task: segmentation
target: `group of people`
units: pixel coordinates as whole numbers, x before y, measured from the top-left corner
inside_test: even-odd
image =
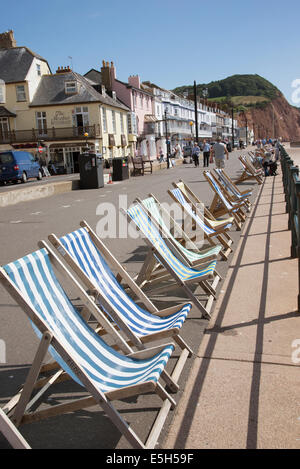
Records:
[[[277,170],[278,162],[280,155],[280,148],[281,142],[279,138],[274,144],[275,149],[273,147],[273,143],[265,143],[265,145],[262,145],[262,141],[257,141],[255,155],[257,159],[261,164],[264,170],[265,176],[275,176]]]
[[[209,163],[213,163],[215,161],[216,168],[225,168],[225,159],[229,160],[229,154],[227,149],[226,144],[222,143],[222,139],[219,135],[216,140],[216,142],[212,145],[205,140],[203,142],[202,151],[199,146],[196,142],[192,150],[192,157],[195,167],[199,166],[199,161],[201,150],[203,154],[203,167],[209,167]]]
[[[170,166],[173,167],[174,165],[174,160],[177,159],[183,159],[183,156],[181,146],[178,144],[176,144],[174,148],[173,146],[169,160]],[[160,147],[159,150],[159,154],[157,160],[158,158],[159,163],[165,162],[164,161],[164,153],[162,147]]]

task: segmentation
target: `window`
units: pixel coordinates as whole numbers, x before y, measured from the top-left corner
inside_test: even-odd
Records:
[[[103,132],[107,132],[107,122],[106,113],[106,109],[102,107],[102,118]]]
[[[5,84],[3,81],[2,84],[0,79],[0,103],[5,103]]]
[[[36,125],[38,130],[38,134],[41,135],[46,135],[47,133],[47,125],[46,116],[46,112],[36,112]]]
[[[18,102],[22,101],[26,101],[25,85],[17,85],[16,88],[16,92],[17,100]]]
[[[121,129],[121,133],[124,134],[124,122],[122,113],[120,113],[120,121]]]
[[[12,154],[9,152],[5,153],[1,153],[0,156],[0,163],[3,164],[13,163],[14,161]]]
[[[41,68],[40,64],[36,64],[37,75],[40,76],[41,76]]]
[[[65,82],[65,93],[68,94],[76,94],[77,92],[77,84],[74,80],[73,82]]]
[[[116,120],[115,111],[112,111],[112,121],[113,133],[116,133]]]

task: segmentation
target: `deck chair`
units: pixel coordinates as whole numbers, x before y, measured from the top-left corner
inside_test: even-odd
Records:
[[[186,266],[183,262],[182,258],[178,258],[174,253],[172,244],[167,238],[163,239],[157,227],[139,204],[136,203],[126,211],[121,209],[122,213],[127,216],[129,222],[133,221],[140,232],[144,235],[143,238],[147,245],[151,248],[146,258],[142,268],[137,278],[137,283],[143,288],[148,287],[153,294],[168,292],[175,288],[182,288],[195,306],[204,318],[210,318],[210,312],[213,301],[216,297],[216,288],[220,279],[215,270],[217,260],[212,261],[205,266],[197,269]],[[205,305],[202,304],[191,289],[191,285],[199,285],[205,293]],[[157,274],[153,271],[153,265],[157,263],[157,259],[166,270]],[[212,285],[208,285],[208,280],[214,281]]]
[[[222,248],[221,246],[217,246],[200,250],[196,245],[189,237],[178,223],[172,218],[170,214],[160,203],[153,194],[150,194],[148,198],[142,200],[138,198],[136,200],[143,208],[148,216],[152,218],[153,221],[161,232],[163,237],[167,237],[176,249],[177,254],[181,254],[186,264],[191,267],[196,267],[202,264],[216,259]]]
[[[141,449],[154,447],[163,424],[171,408],[177,404],[161,385],[159,379],[174,349],[174,344],[168,344],[136,352],[126,356],[115,350],[104,342],[102,338],[90,327],[71,302],[55,276],[52,264],[64,275],[65,269],[62,263],[55,257],[50,249],[44,248],[0,268],[0,280],[3,285],[24,311],[32,322],[34,329],[40,338],[40,343],[31,368],[22,391],[8,402],[3,409],[16,426],[92,406],[99,405],[110,419],[133,447]],[[116,409],[111,401],[137,395],[147,392],[155,392],[163,401],[154,425],[145,443],[141,440]],[[32,406],[40,397],[42,392],[56,382],[59,373],[66,374],[87,391],[89,396],[69,402],[52,406],[48,408],[32,410]],[[44,385],[45,379],[38,380],[47,351],[61,367]],[[78,290],[92,314],[95,309],[93,301],[89,300],[84,290],[78,284]],[[42,390],[31,398],[34,389],[44,384]]]
[[[223,169],[214,168],[214,171],[219,181],[223,186],[228,196],[228,199],[232,202],[241,202],[245,207],[248,213],[250,211],[251,205],[249,198],[252,194],[252,190],[240,191],[234,183],[231,178],[227,175]]]
[[[174,188],[179,188],[183,194],[185,198],[190,204],[194,204],[197,208],[200,207],[204,216],[205,223],[210,229],[218,230],[227,226],[234,224],[234,218],[230,217],[223,219],[219,219],[217,220],[201,200],[196,195],[190,188],[188,185],[181,180],[177,183],[173,182],[172,184]],[[228,241],[232,241],[226,230],[224,234]]]
[[[99,314],[103,313],[109,316],[125,334],[129,340],[129,346],[133,346],[140,350],[144,349],[147,343],[167,338],[174,340],[181,347],[181,353],[172,376],[176,376],[176,379],[171,378],[164,372],[163,377],[173,392],[178,390],[177,382],[186,360],[192,352],[180,336],[179,333],[192,306],[190,303],[169,308],[159,311],[146,295],[132,279],[87,223],[82,221],[81,228],[58,239],[55,234],[51,234],[48,238],[51,243],[61,254],[66,262],[84,285],[89,295],[93,296],[100,309]],[[143,309],[129,295],[129,291],[143,303],[147,309]],[[119,340],[115,329],[110,329],[109,333],[114,336],[115,342]],[[111,267],[117,271],[117,277],[112,273]],[[127,290],[121,285],[121,281],[125,282]],[[106,324],[101,320],[101,325],[105,330]]]
[[[215,195],[211,205],[209,209],[215,217],[221,216],[226,214],[234,217],[234,222],[236,226],[237,231],[241,231],[242,223],[246,220],[246,216],[243,210],[243,204],[240,202],[231,202],[219,181],[214,177],[212,173],[208,171],[204,171],[203,173]]]
[[[175,188],[167,191],[172,199],[180,205],[184,213],[188,215],[194,224],[194,228],[203,234],[205,240],[213,246],[217,246],[216,238],[223,247],[220,252],[220,256],[225,260],[227,260],[229,255],[232,251],[231,244],[232,246],[232,240],[225,237],[224,234],[230,229],[232,225],[230,224],[223,226],[216,230],[211,227],[207,225],[206,220],[202,216],[197,206],[189,201],[184,195],[179,188]]]
[[[263,182],[263,175],[261,171],[262,170],[258,170],[250,164],[249,163],[244,156],[241,155],[238,157],[243,169],[242,173],[236,182],[237,183],[253,179],[255,179],[260,186]]]
[[[6,415],[0,407],[0,431],[14,449],[32,449],[17,429]]]

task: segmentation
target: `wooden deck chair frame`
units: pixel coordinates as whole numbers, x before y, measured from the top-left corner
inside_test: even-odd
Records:
[[[218,169],[214,168],[214,174],[213,174],[216,180],[218,180],[223,187],[225,193],[226,193],[228,200],[232,203],[239,203],[244,206],[247,212],[251,211],[250,210],[251,204],[248,197],[249,191],[246,191],[242,194],[236,187],[231,179],[226,174],[223,169]]]
[[[192,279],[184,282],[171,267],[165,259],[147,237],[143,237],[144,241],[149,248],[149,250],[141,270],[136,280],[136,281],[141,288],[148,287],[150,293],[153,295],[170,291],[175,288],[182,288],[185,292],[190,300],[200,312],[203,318],[207,319],[211,319],[210,311],[214,302],[212,301],[216,299],[216,293],[213,286],[207,287],[207,280],[213,280],[213,285],[215,284],[215,277],[219,275],[215,272],[212,274],[210,273],[198,279]],[[202,305],[200,301],[195,295],[189,287],[196,284],[199,285],[207,296],[205,306]],[[153,266],[157,264],[157,258],[166,270],[162,273],[160,272],[156,275],[152,275],[153,271]],[[120,212],[126,217],[129,223],[133,221],[132,220],[128,213],[122,208],[120,208]],[[164,240],[167,246],[174,255],[173,246],[167,238]],[[156,287],[164,282],[172,280],[172,284],[168,283],[167,285]],[[142,211],[144,209],[136,202]],[[178,259],[182,262],[182,257]],[[136,228],[140,231],[139,227]]]
[[[31,449],[31,448],[27,442],[0,407],[0,433],[2,433],[6,439],[14,449]]]
[[[215,217],[218,217],[226,214],[234,217],[234,222],[238,231],[241,231],[242,223],[246,220],[246,216],[242,208],[243,204],[237,202],[233,204],[228,197],[223,187],[215,177],[213,173],[208,171],[204,171],[203,173],[206,179],[214,193],[215,194],[213,200],[209,209]],[[222,199],[215,188],[213,182],[217,185],[217,186],[221,193],[224,198],[225,202]],[[209,175],[212,177],[213,181],[210,180]]]
[[[184,181],[180,179],[178,183],[173,182],[172,184],[174,188],[179,188],[182,192],[187,200],[190,204],[194,204],[196,207],[201,206],[203,210],[205,221],[208,227],[217,231],[225,227],[229,224],[233,224],[234,220],[234,217],[230,217],[226,219],[221,220],[217,220],[214,216],[201,200],[197,196]],[[229,246],[233,243],[232,239],[226,229],[222,234],[228,242]]]
[[[168,233],[164,233],[163,227],[159,224],[157,220],[153,217],[151,212],[146,207],[143,200],[139,198],[136,198],[137,201],[142,207],[148,215],[148,216],[152,218],[158,229],[161,230],[163,235],[169,238],[179,256],[182,255],[184,261],[191,267],[196,267],[209,262],[217,259],[217,254],[212,254],[207,256],[200,260],[191,261],[185,254],[181,249],[179,252],[179,248],[173,240],[173,233],[176,232],[176,240],[184,246],[184,247],[189,246],[189,249],[196,253],[202,254],[200,252],[210,251],[210,248],[204,250],[200,250],[197,246],[186,233],[179,224],[175,221],[167,210],[163,207],[155,196],[151,193],[147,196],[153,199],[159,208],[162,214],[168,221],[168,225],[170,228],[171,238]]]
[[[236,183],[244,182],[245,181],[255,179],[260,186],[263,182],[263,178],[260,172],[258,174],[256,169],[251,167],[248,162],[244,159],[242,155],[238,157],[243,169],[243,171],[239,178],[237,179]]]
[[[4,269],[0,266],[0,281],[12,297],[23,310],[42,335],[35,357],[22,390],[1,409],[10,419],[16,427],[22,424],[40,421],[51,417],[98,405],[100,406],[112,422],[124,436],[133,447],[139,449],[154,448],[158,437],[170,410],[176,408],[176,403],[159,382],[151,381],[136,384],[106,392],[100,391],[92,382],[83,367],[74,361],[62,343],[50,332],[46,322],[38,315],[31,305],[16,287]],[[58,404],[42,410],[29,411],[51,385],[69,378],[62,369],[57,370],[57,364],[54,365],[55,370],[54,375],[47,379],[43,378],[39,379],[40,373],[53,368],[53,364],[43,366],[50,345],[55,350],[80,381],[90,396],[85,398],[81,398],[65,404]],[[145,444],[135,433],[112,404],[112,400],[119,400],[149,392],[154,392],[162,399],[163,403]],[[145,359],[150,358],[172,343],[131,353],[130,357],[137,359]],[[46,250],[52,265],[64,275],[66,269],[62,263],[48,246]],[[95,305],[78,283],[79,295],[83,300],[91,315],[95,313]],[[36,395],[32,397],[33,390],[43,387]]]
[[[50,242],[62,256],[67,265],[70,267],[85,288],[88,295],[93,297],[98,309],[98,314],[93,313],[102,328],[101,332],[101,336],[107,333],[113,338],[116,343],[120,342],[120,337],[115,327],[111,327],[110,323],[107,319],[106,314],[101,309],[101,305],[105,310],[125,334],[128,340],[127,344],[128,348],[123,351],[127,354],[133,352],[132,346],[140,350],[146,349],[146,344],[164,339],[174,340],[181,347],[181,352],[177,363],[171,376],[164,371],[161,376],[173,392],[178,391],[178,381],[186,360],[193,352],[180,335],[180,331],[178,328],[168,329],[162,332],[154,333],[139,337],[126,323],[120,316],[115,308],[105,299],[101,290],[95,286],[86,274],[67,251],[59,239],[55,234],[51,234],[48,238]],[[136,298],[142,302],[149,312],[157,316],[164,317],[168,316],[176,312],[180,309],[180,305],[173,306],[159,311],[147,296],[129,275],[123,267],[102,242],[86,221],[81,221],[80,226],[86,229],[93,243],[108,263],[117,273],[117,279],[119,283],[124,282],[124,287],[132,293]],[[74,278],[68,269],[65,269],[65,277],[71,279],[76,286]],[[45,243],[41,241],[41,246],[46,247]],[[109,323],[109,329],[106,328]]]
[[[197,269],[198,266],[200,268],[206,265],[213,260],[217,259],[216,255],[206,258],[205,261],[203,259],[196,262],[190,262],[184,252],[178,248],[176,244],[170,236],[151,214],[151,213],[143,203],[142,199],[136,198],[135,202],[137,202],[151,220],[158,230],[163,238],[167,238],[169,241],[173,252],[176,256],[179,259],[188,266]],[[215,277],[214,281],[212,285],[209,284],[207,280],[204,280],[202,286],[206,289],[206,293],[210,295],[209,302],[216,297],[216,289],[219,282],[222,278],[220,274],[215,270]],[[153,278],[156,279],[161,275],[166,280],[166,268],[159,263],[153,269]],[[170,219],[172,220],[185,241],[194,244],[177,223],[172,218],[165,209],[165,212]],[[159,204],[158,200],[152,195],[149,197],[153,197],[155,201]],[[195,244],[195,249],[199,251]],[[164,208],[160,205],[161,209]],[[151,262],[150,265],[154,265]],[[149,269],[148,274],[149,276]],[[154,258],[155,261],[155,255]]]
[[[215,231],[209,235],[203,231],[202,227],[198,226],[195,221],[192,217],[180,203],[174,195],[171,190],[168,190],[168,193],[172,200],[181,206],[183,213],[183,220],[186,213],[191,218],[192,226],[194,231],[201,230],[204,236],[204,239],[212,246],[217,246],[217,243],[214,238],[216,238],[223,248],[220,252],[220,256],[227,261],[229,256],[232,251],[232,247],[233,242],[230,236],[226,232],[225,227],[221,226],[218,230],[211,227],[208,227]],[[203,217],[199,210],[196,204],[191,201],[183,192],[182,195],[186,201],[191,207],[196,216]],[[196,234],[194,239],[194,237],[190,238],[193,240],[196,238]],[[175,183],[174,188],[178,189]],[[207,220],[205,217],[205,223]]]

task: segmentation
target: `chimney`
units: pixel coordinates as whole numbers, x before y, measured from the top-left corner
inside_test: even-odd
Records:
[[[136,88],[140,89],[140,84],[141,86],[140,79],[139,75],[134,75],[136,76],[130,76],[128,79],[128,81],[129,85],[130,85]]]
[[[14,32],[11,30],[0,34],[0,48],[8,49],[17,47],[16,41],[14,38]]]
[[[67,73],[71,72],[71,70],[69,66],[65,67],[58,67],[57,71],[56,69],[56,74]]]
[[[111,75],[112,83],[116,78],[116,70],[113,62],[111,62]]]
[[[102,83],[105,87],[107,91],[111,91],[112,89],[112,84],[111,73],[110,69],[109,62],[105,62],[103,59],[101,70],[101,73]]]

